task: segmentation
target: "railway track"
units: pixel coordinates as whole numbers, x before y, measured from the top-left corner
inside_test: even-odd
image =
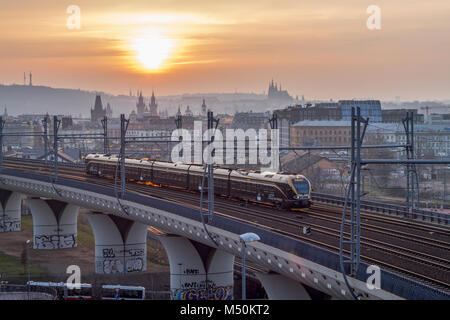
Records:
[[[396,237],[400,239],[410,240],[412,235],[410,233],[386,227],[376,225],[372,225],[366,222],[361,222],[361,230],[375,231],[380,234],[387,235],[391,235],[395,232]],[[427,237],[419,235],[413,235],[415,242],[425,245],[436,247],[442,249],[449,250],[449,242],[437,239],[431,239]],[[341,217],[330,217],[329,213],[323,208],[318,209],[314,207],[307,211],[316,219],[327,221],[334,223],[341,223]],[[449,233],[444,231],[428,231],[427,233],[431,232],[434,234],[438,234],[449,237]],[[362,220],[364,221],[364,217]]]
[[[363,219],[375,222],[379,222],[384,223],[389,222],[390,225],[394,225],[398,227],[405,227],[409,229],[413,229],[427,232],[427,233],[431,232],[442,235],[449,236],[449,230],[445,228],[441,227],[432,225],[424,225],[415,221],[407,220],[403,220],[394,217],[384,216],[375,215],[368,210],[361,209],[360,214],[362,221]],[[310,211],[314,211],[314,214],[326,213],[330,217],[335,214],[336,219],[340,220],[342,213],[342,207],[335,206],[331,205],[314,204],[310,210]]]
[[[361,230],[370,234],[361,237],[361,259],[366,262],[375,264],[449,290],[450,266],[450,253],[449,242],[450,236],[447,230],[438,227],[422,226],[416,222],[406,222],[393,218],[384,218],[373,215],[366,211],[361,211]],[[337,252],[339,251],[338,241],[339,237],[340,215],[339,208],[320,205],[315,205],[300,215],[275,209],[271,207],[250,205],[244,208],[242,201],[217,197],[215,205],[216,213],[230,218],[259,226],[292,237],[304,240]],[[136,183],[127,183],[127,190],[178,203],[199,210],[199,193],[163,188],[149,187],[145,188],[141,185]],[[61,177],[92,183],[108,187],[114,187],[113,181],[90,176],[86,176],[82,168],[66,167],[62,164],[58,169]],[[31,171],[35,173],[49,174],[49,167],[37,166],[33,164],[16,163],[6,160],[3,165],[8,168],[24,171]],[[393,237],[409,243],[416,243],[442,253],[442,255],[437,255],[381,240],[382,237]],[[309,226],[313,235],[320,234],[320,237],[304,235],[300,231],[303,226]],[[407,261],[406,266],[404,262],[399,266],[390,261],[393,257]],[[431,276],[425,271],[435,268],[435,275]],[[379,254],[375,258],[373,252],[378,250]],[[389,227],[376,224],[387,223]],[[345,231],[344,236],[348,238],[349,234]],[[439,240],[433,236],[441,236]],[[305,217],[311,218],[305,222]],[[445,276],[435,276],[439,273]],[[391,255],[391,259],[385,258]],[[405,231],[406,227],[410,232]]]

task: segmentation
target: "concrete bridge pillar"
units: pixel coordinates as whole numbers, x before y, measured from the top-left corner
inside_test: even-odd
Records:
[[[100,274],[128,273],[146,271],[147,252],[146,249],[147,238],[147,226],[139,222],[125,219],[117,216],[91,212],[87,216],[94,233],[95,243],[95,272]]]
[[[34,239],[33,244],[33,249],[46,249],[50,250],[55,249],[71,248],[76,247],[77,227],[77,219],[79,210],[78,206],[57,200],[33,198],[25,200],[31,211],[33,222]]]
[[[228,253],[222,250],[216,249],[183,237],[172,235],[164,235],[158,237],[165,248],[168,255],[170,266],[170,281],[172,296],[173,299],[189,300],[231,300],[233,297],[233,275],[234,255]]]
[[[257,273],[257,277],[260,281],[266,292],[269,300],[311,300],[310,296],[302,284],[289,278],[283,276],[279,274],[273,273],[264,274],[260,273]]]
[[[22,202],[24,195],[20,193],[7,190],[0,189],[0,204],[1,208],[0,217],[0,232],[12,232],[21,231],[21,212]]]

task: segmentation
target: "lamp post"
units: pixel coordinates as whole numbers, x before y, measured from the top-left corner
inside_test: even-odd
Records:
[[[240,234],[240,238],[242,246],[242,300],[246,300],[246,248],[246,244],[248,243],[252,243],[256,242],[260,240],[260,238],[257,234],[253,233],[246,233],[241,235]]]
[[[28,280],[27,284],[28,294],[28,299],[30,299],[30,271],[29,254],[29,245],[31,242],[32,241],[28,240],[26,242],[26,254],[27,266]]]

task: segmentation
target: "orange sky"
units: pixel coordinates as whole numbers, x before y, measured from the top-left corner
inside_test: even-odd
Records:
[[[203,92],[263,92],[272,77],[293,95],[303,95],[312,99],[367,98],[394,99],[397,95],[404,99],[450,99],[450,1],[446,0],[319,0],[245,0],[214,1],[210,0],[130,0],[126,1],[86,0],[40,0],[0,1],[0,84],[23,83],[23,72],[32,70],[34,83],[56,87],[100,90],[116,94],[128,94],[129,90],[143,89],[147,93],[154,87],[158,95]],[[381,30],[371,31],[366,28],[367,7],[373,4],[379,5],[382,11]],[[66,27],[67,7],[73,4],[81,8],[81,30],[70,30]],[[160,68],[153,70],[145,69],[145,65],[153,65],[161,59],[161,55],[165,57]],[[152,50],[153,44],[159,44],[159,51]]]

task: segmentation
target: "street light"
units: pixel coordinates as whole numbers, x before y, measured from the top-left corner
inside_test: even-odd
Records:
[[[28,240],[26,242],[26,256],[27,264],[28,280],[27,284],[28,292],[28,299],[30,299],[30,271],[29,254],[29,248],[28,250],[29,245],[31,242],[32,241]]]
[[[246,300],[246,268],[245,264],[246,252],[246,244],[248,243],[252,243],[256,242],[260,240],[260,238],[257,234],[253,233],[246,233],[241,235],[240,234],[240,238],[242,246],[242,300]]]

